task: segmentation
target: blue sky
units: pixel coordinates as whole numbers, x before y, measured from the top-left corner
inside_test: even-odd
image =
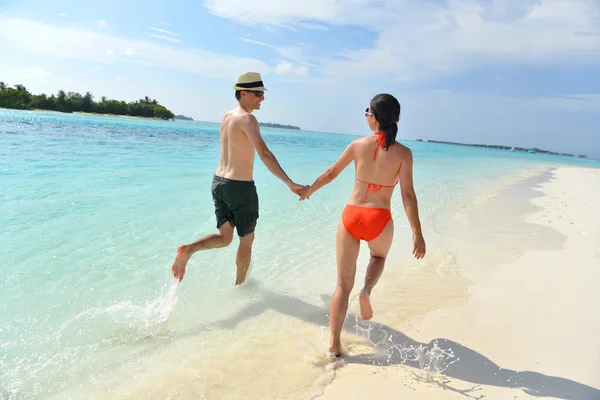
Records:
[[[236,74],[246,71],[260,71],[268,90],[262,109],[256,114],[259,120],[293,124],[309,130],[358,134],[369,134],[363,112],[372,96],[383,91],[394,94],[403,105],[399,137],[524,146],[580,153],[600,158],[600,6],[599,0],[433,0],[411,1],[389,0],[203,0],[101,1],[93,4],[73,1],[0,0],[0,80],[10,84],[23,83],[33,92],[90,91],[97,96],[131,100],[149,95],[174,111],[200,120],[219,121],[225,111],[235,105],[232,88]]]

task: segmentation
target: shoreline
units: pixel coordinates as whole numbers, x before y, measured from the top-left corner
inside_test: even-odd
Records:
[[[390,293],[390,288],[399,282],[389,275],[376,290],[385,294],[386,301],[377,297],[374,301],[375,314],[370,329],[385,333],[370,338],[373,343],[389,341],[394,345],[379,354],[361,354],[360,349],[352,349],[343,366],[336,371],[337,377],[318,399],[359,398],[366,396],[382,399],[395,399],[404,395],[412,399],[453,399],[459,396],[476,399],[529,399],[530,395],[561,399],[600,399],[600,381],[597,374],[600,369],[600,347],[596,338],[600,335],[600,323],[594,321],[600,304],[592,286],[600,277],[596,263],[600,253],[600,243],[593,239],[600,234],[600,214],[594,200],[600,192],[600,170],[559,166],[548,171],[514,180],[514,184],[490,190],[483,199],[475,199],[455,213],[448,225],[440,227],[443,235],[452,227],[457,236],[447,244],[457,259],[456,271],[448,271],[441,265],[438,272],[442,278],[419,299],[402,292]],[[386,306],[396,310],[430,301],[432,297],[443,297],[443,305],[411,320],[386,314]],[[463,292],[446,293],[458,282],[467,282]],[[567,343],[585,343],[587,348],[581,350]],[[416,275],[427,275],[428,271],[415,271]],[[481,249],[472,250],[475,240]],[[359,322],[364,328],[370,324]]]

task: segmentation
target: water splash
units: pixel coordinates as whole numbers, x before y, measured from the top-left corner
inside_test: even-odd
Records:
[[[63,323],[57,331],[57,339],[61,338],[61,333],[66,330],[72,329],[73,325],[80,325],[77,323],[83,320],[87,323],[101,323],[106,329],[105,319],[100,317],[107,317],[109,323],[119,325],[129,331],[130,336],[144,337],[155,336],[157,335],[162,325],[166,322],[173,311],[178,299],[179,289],[179,282],[175,279],[171,279],[170,282],[166,282],[159,295],[155,298],[141,304],[137,304],[130,300],[117,302],[107,307],[89,309],[80,313],[71,319]]]
[[[141,305],[135,304],[131,301],[121,302],[107,308],[105,312],[112,317],[113,321],[121,324],[132,330],[140,336],[155,336],[160,328],[168,319],[173,311],[178,299],[179,289],[179,283],[175,278],[164,285],[159,296]]]
[[[404,346],[401,344],[392,344],[393,348],[402,359],[404,363],[409,363],[418,362],[420,369],[428,374],[434,374],[436,375],[444,373],[448,367],[459,359],[450,360],[455,357],[451,349],[445,350],[439,347],[436,341],[432,344],[434,345],[429,348],[423,345],[415,346]]]
[[[430,375],[439,375],[446,371],[450,365],[459,360],[454,354],[451,349],[442,349],[436,341],[428,345],[417,343],[409,339],[401,333],[392,332],[382,328],[375,328],[376,324],[365,323],[356,318],[356,333],[374,346],[378,353],[371,357],[375,360],[379,359],[383,365],[388,364],[402,364],[414,366],[418,365],[420,370]],[[364,328],[361,324],[365,324]]]

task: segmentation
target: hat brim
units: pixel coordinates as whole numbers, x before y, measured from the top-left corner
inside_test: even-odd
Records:
[[[237,86],[234,86],[233,89],[235,90],[252,91],[266,91],[268,90],[264,87],[261,87],[245,88]]]

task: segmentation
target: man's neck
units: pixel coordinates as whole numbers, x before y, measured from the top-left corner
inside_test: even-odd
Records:
[[[238,103],[238,107],[245,111],[246,112],[250,114],[252,114],[253,110],[248,106],[245,106],[240,103]]]

